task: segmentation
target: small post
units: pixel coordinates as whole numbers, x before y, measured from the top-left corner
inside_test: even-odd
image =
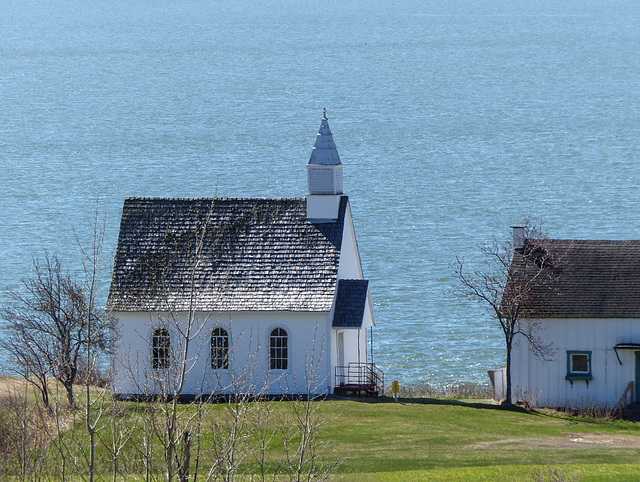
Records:
[[[393,380],[395,381],[392,381],[391,387],[394,400],[396,402],[398,401],[399,389],[399,383],[397,380]]]

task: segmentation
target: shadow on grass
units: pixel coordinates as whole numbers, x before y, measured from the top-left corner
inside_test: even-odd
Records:
[[[464,400],[458,399],[429,397],[419,398],[399,398],[397,403],[392,397],[385,396],[376,398],[368,397],[351,397],[333,396],[332,399],[337,400],[344,400],[357,401],[361,403],[374,404],[422,405],[455,406],[484,410],[489,410],[518,413],[541,417],[564,420],[569,424],[587,423],[600,424],[604,422],[618,422],[608,417],[597,417],[581,416],[577,414],[566,413],[560,409],[528,409],[520,405],[502,405],[486,401],[468,399]]]
[[[489,402],[442,398],[399,398],[396,403],[392,397],[385,396],[376,398],[370,397],[350,397],[334,396],[333,399],[338,400],[344,400],[357,401],[362,403],[375,404],[389,404],[410,405],[432,405],[455,406],[470,408],[489,410],[507,411],[520,413],[535,414],[539,413],[517,405],[501,405]]]

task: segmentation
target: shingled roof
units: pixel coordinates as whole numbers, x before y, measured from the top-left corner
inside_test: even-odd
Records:
[[[288,311],[322,312],[330,311],[335,295],[347,197],[342,196],[337,222],[313,223],[307,220],[305,198],[257,199],[229,198],[172,199],[164,198],[125,198],[108,304],[113,311],[130,312],[185,311],[189,309],[190,295],[194,293],[194,309],[198,311]],[[203,239],[199,250],[198,239]]]
[[[550,284],[542,283],[535,285],[522,310],[530,317],[589,318],[640,318],[640,241],[574,240],[544,240],[544,249],[551,253],[553,276],[548,278],[554,281]],[[523,257],[515,254],[513,259],[512,268],[518,268]]]
[[[361,327],[363,320],[367,296],[368,280],[354,279],[342,279],[338,281],[338,288],[333,323],[333,327]]]

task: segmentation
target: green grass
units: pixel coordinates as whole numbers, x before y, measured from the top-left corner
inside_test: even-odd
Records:
[[[451,469],[439,469],[381,473],[353,474],[343,476],[343,480],[347,480],[355,482],[376,481],[384,482],[391,481],[416,482],[421,481],[508,481],[569,480],[592,481],[614,480],[621,481],[636,481],[640,479],[640,466],[631,464],[617,465],[581,465],[576,464],[560,466],[510,465],[512,466],[467,467]]]
[[[576,477],[580,480],[600,480],[613,478],[621,480],[638,480],[640,473],[640,466],[634,465],[640,457],[640,426],[632,422],[586,419],[555,414],[520,410],[504,410],[490,402],[437,399],[407,399],[394,403],[387,400],[374,403],[347,400],[326,402],[321,409],[331,421],[326,433],[336,454],[344,454],[346,458],[340,470],[354,480],[510,480],[533,479],[534,472],[547,473],[549,466],[569,479]],[[606,444],[606,438],[634,436],[625,442],[628,446]],[[587,443],[571,442],[578,438],[586,439]]]
[[[397,403],[388,398],[372,399],[330,399],[321,403],[319,412],[326,422],[319,437],[327,446],[326,456],[343,460],[334,478],[338,480],[360,481],[476,480],[640,480],[640,424],[624,421],[575,417],[549,411],[506,410],[489,401],[436,398],[402,399]],[[136,404],[123,402],[119,407],[129,409],[121,423],[130,423],[136,416]],[[213,419],[225,418],[225,405],[207,406]],[[275,411],[286,414],[289,402],[261,402],[273,404]],[[268,454],[278,458],[277,439]],[[77,438],[84,438],[80,421],[76,427]],[[99,447],[99,458],[104,461],[108,455]],[[138,457],[131,448],[129,459]],[[180,410],[191,411],[194,407],[184,406]],[[207,443],[206,429],[203,435],[203,444]],[[143,430],[145,425],[138,423],[137,430]],[[251,464],[249,472],[256,468]],[[144,404],[137,408],[144,410]]]

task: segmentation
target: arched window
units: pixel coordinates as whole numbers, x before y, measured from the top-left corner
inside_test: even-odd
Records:
[[[288,366],[288,336],[286,331],[282,328],[274,328],[270,334],[269,344],[270,352],[269,350],[270,369],[275,370],[287,370]]]
[[[154,369],[165,369],[169,367],[170,361],[170,338],[169,331],[165,328],[157,328],[153,330],[152,341],[152,365]]]
[[[211,340],[211,369],[228,369],[229,336],[227,332],[224,328],[216,328],[212,331]]]

